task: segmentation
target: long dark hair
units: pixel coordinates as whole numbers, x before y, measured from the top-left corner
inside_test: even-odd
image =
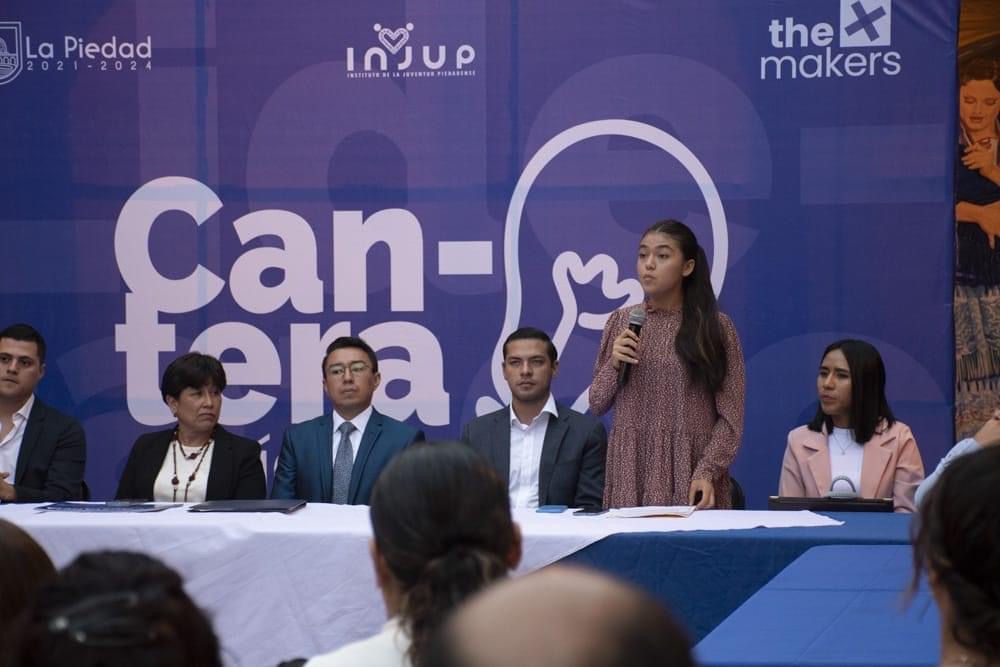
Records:
[[[820,361],[833,350],[840,350],[845,356],[851,374],[851,392],[850,425],[856,442],[864,444],[872,438],[882,421],[888,429],[896,420],[889,406],[885,393],[886,374],[883,361],[877,349],[867,342],[854,339],[844,339],[833,342],[824,351]],[[825,414],[819,404],[816,414],[807,427],[816,432],[821,432],[824,425],[829,433],[834,427],[832,417]]]
[[[691,229],[679,221],[669,219],[656,222],[643,233],[642,239],[652,233],[664,234],[677,242],[685,261],[694,259],[694,270],[682,281],[683,299],[682,319],[675,341],[675,349],[683,363],[693,384],[701,384],[712,394],[720,390],[727,374],[727,352],[720,322],[717,302],[711,283],[708,261],[704,251]]]
[[[414,666],[423,664],[429,640],[449,612],[463,600],[489,583],[506,575],[510,556],[518,547],[518,537],[511,518],[507,488],[484,457],[466,444],[454,442],[415,444],[394,457],[379,476],[372,493],[370,514],[376,546],[402,593],[400,619],[411,640],[409,656]]]
[[[917,589],[922,570],[930,572],[949,597],[953,613],[949,630],[959,644],[991,660],[1000,659],[1000,557],[1000,486],[996,483],[1000,474],[1000,447],[988,447],[981,451],[961,457],[948,466],[922,503],[919,516],[913,525],[913,546],[914,574],[910,589],[911,596]]]

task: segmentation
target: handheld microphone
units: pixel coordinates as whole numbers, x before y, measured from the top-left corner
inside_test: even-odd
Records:
[[[646,320],[646,313],[645,308],[640,306],[630,311],[628,319],[628,329],[632,331],[638,336]],[[624,386],[628,381],[631,372],[632,364],[624,362],[621,362],[619,369],[618,382],[619,386]]]

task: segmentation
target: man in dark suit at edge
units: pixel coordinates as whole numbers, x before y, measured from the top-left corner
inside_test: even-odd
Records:
[[[555,401],[550,390],[552,379],[558,370],[557,352],[549,336],[538,328],[522,327],[508,336],[503,345],[503,373],[512,393],[511,406],[472,420],[463,429],[462,440],[486,455],[502,478],[508,482],[511,506],[533,508],[542,505],[565,505],[576,507],[596,508],[602,506],[607,441],[606,428],[597,418],[577,412]]]
[[[271,497],[277,499],[291,499],[342,504],[367,504],[376,479],[383,468],[394,455],[414,442],[425,439],[423,432],[375,411],[371,404],[373,394],[380,382],[377,358],[373,349],[359,337],[339,337],[328,346],[322,365],[324,386],[333,406],[333,412],[290,427],[285,431],[275,473]]]
[[[28,324],[14,324],[0,331],[0,502],[43,502],[79,499],[83,496],[83,479],[86,456],[86,443],[83,429],[76,420],[48,406],[33,393],[45,373],[46,344],[40,333]]]

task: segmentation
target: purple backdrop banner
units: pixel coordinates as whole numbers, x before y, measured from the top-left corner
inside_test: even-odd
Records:
[[[951,308],[956,1],[880,0],[492,3],[476,1],[329,3],[156,1],[76,3],[54,12],[48,2],[5,2],[0,19],[0,239],[0,321],[31,321],[49,338],[51,355],[39,395],[82,420],[89,440],[87,479],[99,499],[110,496],[134,437],[170,422],[156,386],[165,363],[190,348],[221,355],[230,376],[222,422],[264,443],[270,472],[284,426],[327,410],[319,373],[323,347],[337,335],[360,334],[381,352],[383,383],[375,398],[379,410],[424,427],[431,437],[456,437],[463,422],[507,400],[497,344],[519,324],[550,330],[562,354],[556,397],[582,408],[606,314],[641,295],[634,262],[639,232],[658,218],[677,217],[695,228],[711,259],[713,284],[741,333],[748,370],[746,431],[735,472],[756,508],[775,490],[786,433],[815,411],[815,374],[821,350],[836,337],[864,337],[877,345],[887,361],[890,399],[899,418],[911,425],[930,466],[951,445],[953,381]]]

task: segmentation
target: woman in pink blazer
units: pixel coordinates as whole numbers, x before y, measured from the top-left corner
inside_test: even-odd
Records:
[[[779,495],[793,497],[821,497],[829,491],[855,491],[861,498],[893,497],[896,512],[916,512],[914,494],[924,476],[923,464],[910,428],[894,418],[885,396],[885,367],[877,349],[864,341],[845,339],[833,343],[824,351],[817,379],[819,406],[813,421],[789,432],[779,484]]]

